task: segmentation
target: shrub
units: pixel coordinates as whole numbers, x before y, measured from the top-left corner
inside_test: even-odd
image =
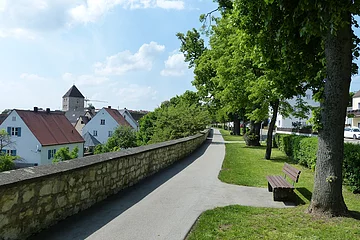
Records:
[[[285,153],[288,156],[295,162],[314,170],[316,165],[317,154],[318,146],[318,137],[310,137],[293,135],[283,134],[276,134],[274,138],[275,142],[279,149]],[[348,143],[344,143],[343,178],[344,184],[348,185],[353,192],[360,193],[360,145]]]

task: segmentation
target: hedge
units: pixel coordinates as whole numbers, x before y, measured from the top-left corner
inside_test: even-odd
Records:
[[[316,157],[318,146],[318,137],[311,137],[294,135],[284,134],[276,134],[274,138],[275,138],[275,145],[288,156],[289,156],[294,163],[297,163],[314,170],[316,165]],[[348,185],[353,192],[360,192],[360,145],[349,143],[345,143],[344,146],[343,175],[344,184]]]

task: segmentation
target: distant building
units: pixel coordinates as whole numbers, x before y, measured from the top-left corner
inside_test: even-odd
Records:
[[[110,105],[108,108],[103,108],[84,126],[82,130],[82,137],[88,132],[100,142],[103,144],[107,142],[108,138],[111,137],[116,128],[120,125],[131,126],[117,109],[112,109]]]
[[[7,131],[11,138],[12,144],[4,148],[3,151],[11,155],[18,156],[21,158],[18,162],[30,165],[43,165],[52,163],[53,157],[57,150],[63,147],[67,147],[71,150],[75,147],[79,148],[78,156],[82,158],[84,147],[84,140],[81,136],[71,124],[65,116],[63,112],[59,111],[52,112],[49,108],[44,111],[40,111],[36,106],[33,111],[27,110],[12,110],[7,116],[5,120],[1,123],[0,128]]]
[[[81,134],[82,134],[82,130],[83,128],[95,115],[96,114],[95,111],[86,111],[84,115],[83,116],[79,116],[79,117],[76,122],[74,126],[77,131]]]
[[[132,127],[134,129],[137,131],[138,131],[139,127],[139,123],[135,120],[130,112],[125,107],[124,109],[120,109],[119,111],[120,113],[125,119]]]
[[[84,115],[85,113],[84,102],[85,98],[75,85],[73,85],[65,94],[62,98],[63,98],[62,105],[62,109],[65,113],[66,118],[70,121],[72,125],[76,125],[75,124],[79,117]]]
[[[360,91],[357,91],[354,95],[352,99],[352,108],[348,108],[347,111],[347,117],[345,123],[345,124],[349,125],[353,127],[359,127],[360,129]]]
[[[278,114],[277,119],[276,126],[280,128],[293,128],[295,123],[299,123],[303,126],[308,125],[307,122],[312,116],[311,110],[307,115],[306,118],[298,118],[292,115],[288,116],[290,117],[285,117],[280,114]],[[305,96],[299,96],[288,100],[289,104],[293,107],[297,104],[296,103],[297,98],[302,98],[303,101],[308,105],[314,107],[319,107],[320,103],[313,100],[313,94],[311,90],[307,90]]]

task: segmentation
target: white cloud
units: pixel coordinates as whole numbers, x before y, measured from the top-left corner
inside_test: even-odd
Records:
[[[101,85],[109,81],[110,80],[106,77],[100,76],[96,76],[89,74],[87,74],[76,76],[70,73],[65,73],[62,75],[62,79],[69,83],[72,83],[77,85],[78,86],[96,86]]]
[[[46,81],[47,79],[48,78],[42,77],[36,74],[23,73],[20,75],[20,79],[28,80],[33,82],[36,81]]]
[[[165,46],[159,44],[155,42],[151,42],[148,44],[143,44],[136,53],[132,54],[131,52],[127,50],[119,53],[115,55],[108,57],[103,63],[99,62],[94,65],[96,74],[107,75],[121,75],[131,71],[135,71],[140,70],[151,71],[154,59],[157,55],[165,50]]]
[[[18,34],[19,29],[27,33],[32,32],[33,36],[36,32],[53,31],[78,23],[84,23],[95,22],[112,10],[116,7],[122,7],[126,9],[151,8],[173,9],[178,10],[184,9],[185,5],[183,0],[0,0],[0,37],[25,37],[29,34]],[[34,37],[28,37],[26,38],[34,39]]]
[[[184,2],[181,0],[86,0],[86,2],[75,7],[70,9],[69,13],[75,21],[85,23],[90,22],[94,22],[117,6],[121,6],[124,8],[134,9],[143,8],[154,8],[173,9],[180,10],[184,9]]]
[[[165,62],[165,69],[162,70],[160,74],[163,76],[172,76],[176,77],[183,76],[188,68],[186,62],[184,61],[185,59],[183,54],[181,53],[175,53],[168,57],[168,58]]]
[[[140,103],[141,101],[152,100],[156,99],[157,91],[155,91],[152,87],[148,86],[142,86],[135,84],[130,84],[130,85],[123,87],[114,90],[117,96],[120,96],[120,103]]]
[[[0,27],[0,38],[5,38],[10,37],[18,39],[28,39],[33,40],[38,37],[37,36],[34,32],[24,29],[20,28],[8,29],[1,29]]]
[[[157,0],[156,3],[157,6],[161,8],[168,9],[175,9],[180,10],[184,9],[184,2],[182,1],[176,0],[178,1],[161,0]]]

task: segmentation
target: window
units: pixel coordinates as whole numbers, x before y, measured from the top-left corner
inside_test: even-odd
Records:
[[[97,130],[94,130],[93,132],[93,136],[97,136]]]
[[[112,131],[108,131],[108,137],[111,137],[113,133]]]
[[[101,119],[101,125],[105,125],[105,119]]]
[[[52,150],[48,150],[48,159],[52,159],[54,156],[56,152],[56,149],[50,149]]]
[[[311,95],[309,93],[307,96],[306,94],[306,99],[309,100],[311,99]]]
[[[16,116],[13,116],[12,119],[12,121],[16,121]]]
[[[16,136],[20,137],[21,135],[21,128],[19,127],[9,127],[8,126],[7,131],[10,136]]]
[[[16,156],[16,150],[8,150],[2,149],[2,152],[7,155],[12,156]]]

